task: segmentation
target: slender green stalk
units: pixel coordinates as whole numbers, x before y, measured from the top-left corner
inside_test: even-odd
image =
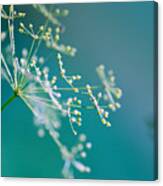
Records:
[[[30,60],[32,53],[36,40],[34,39],[33,39],[29,53],[28,52],[27,62]]]
[[[74,91],[74,89],[70,87],[57,87],[57,90],[60,91]],[[40,91],[45,92],[43,88],[36,88],[32,91],[31,91],[27,93],[39,93],[42,92]],[[80,90],[87,90],[87,88],[83,86],[84,87],[78,87],[76,86],[74,87]],[[101,86],[92,86],[91,88],[92,90],[95,89],[99,89],[103,87]],[[25,90],[25,88],[22,89]]]
[[[74,89],[70,87],[71,88],[67,87],[63,87],[61,88],[57,88],[57,90],[64,91],[73,91]],[[87,88],[85,87],[74,87],[80,90],[87,90]],[[102,87],[98,86],[92,86],[91,89],[100,89]]]
[[[74,108],[83,109],[89,110],[93,110],[96,109],[95,106],[90,105],[88,106],[82,105],[84,106],[80,105],[73,104],[69,105]],[[108,108],[108,105],[102,105],[99,107],[104,108]]]
[[[1,112],[14,100],[17,96],[15,93],[14,95],[9,98],[1,107]]]

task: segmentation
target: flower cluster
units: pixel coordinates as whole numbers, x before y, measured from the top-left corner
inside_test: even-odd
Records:
[[[76,75],[70,76],[66,75],[66,70],[63,66],[62,57],[60,53],[58,53],[57,58],[58,63],[61,76],[67,83],[71,88],[72,86],[73,91],[76,93],[80,92],[79,91],[79,89],[73,86],[73,82],[77,80],[80,80],[81,78],[81,76],[80,75]]]
[[[10,6],[9,14],[8,15],[4,9],[3,8],[1,4],[0,7],[1,5],[0,9],[1,13],[1,17],[4,19],[9,20],[20,18],[24,18],[26,15],[26,13],[24,12],[18,12],[13,9],[13,6]]]
[[[109,103],[108,107],[113,111],[114,111],[119,108],[121,107],[120,103],[114,100],[117,100],[121,98],[122,94],[122,90],[120,88],[116,87],[115,80],[115,76],[112,70],[111,69],[108,73],[108,78],[107,75],[105,73],[105,69],[104,65],[99,65],[101,66],[98,66],[96,70],[97,70],[97,73],[101,81],[104,88],[104,92],[103,96],[104,100],[109,101]]]
[[[80,87],[74,86],[74,82],[81,80],[81,76],[79,74],[75,75],[68,75],[64,65],[61,53],[71,56],[75,56],[76,49],[68,45],[60,44],[60,35],[63,31],[63,26],[58,19],[59,16],[68,16],[68,10],[61,10],[57,8],[56,10],[52,12],[47,9],[45,5],[33,5],[33,7],[39,11],[48,21],[42,25],[37,30],[32,23],[27,26],[21,21],[19,25],[19,32],[32,38],[31,46],[28,50],[25,46],[20,56],[17,55],[16,50],[18,46],[15,43],[15,36],[14,20],[18,18],[23,18],[26,14],[22,12],[16,12],[13,5],[9,5],[9,13],[1,6],[2,18],[8,22],[8,29],[1,34],[1,40],[2,44],[7,40],[8,46],[2,47],[1,56],[1,75],[9,84],[13,92],[13,96],[1,107],[1,112],[5,109],[7,105],[17,97],[21,99],[31,111],[34,117],[34,122],[38,129],[38,136],[43,137],[48,133],[58,147],[62,158],[64,161],[64,166],[62,172],[64,177],[69,178],[74,178],[74,168],[82,172],[90,173],[91,169],[80,161],[87,156],[86,149],[90,149],[92,145],[90,142],[87,142],[85,134],[79,134],[77,144],[70,149],[64,144],[62,142],[61,129],[65,126],[61,121],[61,117],[67,117],[69,121],[72,130],[75,135],[77,135],[76,126],[82,126],[82,109],[96,109],[101,121],[106,126],[110,127],[111,123],[108,121],[109,117],[109,112],[105,110],[107,109],[115,110],[121,106],[116,100],[121,98],[122,93],[121,89],[117,88],[115,84],[115,75],[109,70],[108,77],[106,76],[103,65],[97,67],[97,73],[102,83],[102,86],[92,86],[88,85]],[[56,60],[59,68],[59,76],[52,73],[47,65],[47,56],[43,57],[44,56],[37,55],[42,43],[50,50],[51,48],[57,52],[57,56]],[[61,87],[58,81],[59,77],[66,82],[67,87]],[[91,105],[87,105],[87,101],[81,99],[84,95],[89,98]],[[96,95],[93,89],[100,89],[100,92]],[[101,104],[102,97],[105,102],[109,101],[109,104]],[[73,95],[70,96],[65,93],[68,91],[72,91]],[[48,22],[52,22],[55,28],[50,27]],[[7,37],[9,37],[9,44],[7,38]]]
[[[59,17],[64,17],[68,15],[69,13],[70,12],[66,9],[62,10],[58,8],[56,8],[53,12],[48,10],[45,6],[46,5],[34,4],[33,3],[33,7],[38,11],[44,16],[45,16],[45,18],[53,23],[54,25],[61,26],[61,25],[60,21],[56,18]]]
[[[49,28],[46,32],[44,25],[41,25],[38,30],[36,34],[33,27],[33,24],[29,24],[29,25],[28,27],[24,25],[25,24],[21,22],[20,24],[19,31],[20,33],[30,36],[35,40],[49,40],[50,38],[51,29]]]
[[[95,96],[94,96],[90,85],[87,85],[86,88],[87,88],[87,92],[89,96],[91,101],[96,109],[98,114],[100,117],[102,124],[107,125],[105,126],[110,127],[111,125],[112,124],[108,121],[107,121],[109,114],[109,113],[102,108],[99,104],[99,102]]]
[[[73,167],[79,171],[83,173],[89,173],[91,170],[91,168],[85,165],[81,162],[81,160],[86,158],[87,156],[87,150],[90,150],[92,148],[92,144],[91,142],[87,142],[87,138],[85,134],[80,134],[78,139],[78,143],[72,147],[70,151],[69,150],[68,154],[66,149],[63,149],[64,153],[62,154],[64,155],[63,158],[65,160],[64,167],[62,171],[64,177],[69,178],[74,178]]]
[[[54,35],[51,31],[50,36],[48,40],[46,40],[46,46],[49,48],[54,49],[58,51],[71,56],[75,56],[76,52],[76,48],[72,47],[69,45],[65,45],[60,43],[60,40],[61,36],[60,36],[62,32],[62,28],[59,26],[57,26],[55,30]]]
[[[74,134],[77,135],[77,133],[75,129],[74,130],[74,126],[75,122],[78,126],[81,126],[82,123],[80,122],[82,122],[81,113],[78,109],[77,107],[79,107],[80,109],[81,105],[81,100],[77,99],[77,97],[73,97],[75,98],[68,98],[67,102],[66,104],[68,108],[67,111],[69,119],[70,125]]]

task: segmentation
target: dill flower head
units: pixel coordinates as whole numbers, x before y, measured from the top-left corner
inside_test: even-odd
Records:
[[[104,92],[103,96],[104,100],[105,100],[109,102],[108,107],[113,111],[114,111],[122,106],[120,104],[118,101],[115,100],[119,100],[122,96],[122,90],[116,86],[115,80],[115,76],[113,71],[112,70],[108,71],[108,75],[106,75],[105,70],[105,69],[104,65],[101,65],[96,68],[96,70],[98,75],[102,83],[104,90]]]
[[[76,128],[82,126],[82,114],[83,110],[90,110],[95,109],[100,119],[101,123],[109,127],[111,126],[110,120],[110,109],[114,111],[121,106],[117,101],[122,95],[121,89],[117,88],[115,82],[115,77],[112,71],[109,71],[107,76],[103,65],[97,66],[97,73],[101,81],[102,85],[96,86],[92,86],[89,84],[79,87],[75,83],[82,80],[82,76],[79,74],[71,74],[66,68],[63,61],[62,55],[68,55],[72,57],[76,55],[76,49],[68,45],[62,44],[60,40],[60,36],[64,31],[63,26],[57,18],[61,16],[64,17],[68,15],[68,10],[61,10],[57,8],[53,12],[48,10],[45,5],[32,5],[37,10],[47,19],[46,23],[39,26],[38,31],[31,22],[28,26],[21,20],[19,24],[18,32],[26,37],[32,39],[31,45],[28,50],[25,46],[22,50],[21,56],[18,56],[16,51],[18,46],[15,43],[15,34],[14,19],[22,19],[27,13],[14,11],[14,5],[10,5],[8,14],[2,6],[1,9],[2,18],[7,21],[8,29],[1,33],[1,44],[7,39],[9,40],[8,46],[4,46],[1,52],[1,77],[6,80],[11,88],[13,95],[1,108],[2,112],[9,103],[18,97],[23,101],[33,114],[34,118],[34,123],[38,129],[38,136],[43,137],[47,133],[53,140],[56,145],[57,145],[64,163],[62,171],[63,176],[67,178],[74,178],[74,169],[83,172],[89,173],[92,169],[81,162],[87,157],[87,149],[91,149],[93,143],[87,142],[87,138],[85,134],[80,134],[77,136],[78,140],[76,144],[69,148],[64,144],[62,142],[61,129],[64,125],[61,121],[61,117],[66,117],[74,135],[78,134]],[[57,68],[60,74],[54,75],[51,69],[46,65],[48,56],[43,57],[37,54],[43,44],[51,51],[57,52],[56,60],[54,59]],[[66,83],[66,87],[61,87],[57,79],[60,79]],[[87,102],[82,100],[83,95],[87,97]],[[71,96],[65,96],[68,92],[72,92]],[[49,21],[53,24],[54,28],[49,26]]]
[[[89,168],[80,162],[78,152],[83,149],[78,150],[75,146],[70,150],[61,142],[60,131],[61,126],[60,117],[63,116],[68,116],[71,124],[75,122],[77,116],[77,123],[79,124],[81,120],[79,117],[81,115],[78,109],[71,110],[70,105],[61,101],[61,97],[62,95],[57,85],[57,77],[55,76],[50,77],[49,72],[49,68],[45,64],[46,60],[42,56],[40,57],[36,54],[40,46],[40,42],[45,41],[45,44],[52,37],[50,27],[46,31],[45,26],[40,26],[39,31],[35,33],[33,29],[33,25],[30,23],[28,28],[23,24],[25,23],[20,22],[19,32],[28,36],[32,37],[32,43],[30,49],[23,48],[21,57],[16,57],[16,49],[14,33],[14,19],[24,16],[24,13],[14,13],[14,7],[11,5],[9,9],[9,16],[2,8],[3,15],[2,17],[8,21],[9,36],[5,31],[1,36],[1,42],[5,41],[6,37],[9,37],[10,42],[8,46],[1,52],[1,77],[7,81],[11,88],[13,92],[13,96],[1,107],[2,112],[6,106],[14,99],[18,97],[23,101],[32,112],[34,116],[34,122],[38,129],[38,137],[44,137],[46,130],[58,147],[60,151],[62,159],[66,162],[63,168],[63,176],[68,178],[73,177],[73,167],[82,172],[89,172],[90,168]],[[63,45],[59,46],[58,43],[59,38],[57,41],[52,40],[51,43],[56,46],[52,48],[68,55],[74,55],[75,49],[70,47],[71,46],[66,47]],[[62,78],[68,82],[71,86],[70,78],[63,73],[64,69],[59,66],[62,74]],[[72,76],[72,81],[78,79],[79,81],[80,77],[79,75],[77,76]],[[85,153],[84,151],[80,157],[85,157]],[[80,105],[80,101],[75,98],[73,101],[77,101]],[[59,32],[57,26],[57,35]],[[80,142],[79,146],[83,146]],[[69,101],[72,98],[68,98]]]

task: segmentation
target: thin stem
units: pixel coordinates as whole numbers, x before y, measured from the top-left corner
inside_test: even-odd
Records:
[[[36,40],[34,39],[33,39],[29,53],[28,52],[27,62],[29,62],[31,57],[32,53]]]
[[[15,93],[14,95],[9,98],[1,107],[1,112],[14,100],[17,96]]]
[[[62,87],[64,88],[60,87],[62,88],[57,88],[57,90],[62,91],[73,91],[73,88],[68,88],[70,87],[66,88],[68,87]],[[85,87],[74,87],[80,90],[87,90],[87,88]],[[102,87],[98,86],[92,86],[91,89],[100,89]]]
[[[57,87],[56,91],[74,91],[73,88],[69,87]],[[32,91],[28,92],[28,94],[33,93],[41,93],[42,91],[42,93],[46,92],[42,89],[44,88],[34,88]],[[97,89],[103,88],[100,86],[92,86],[91,88],[92,90]],[[76,87],[77,89],[82,90],[87,90],[87,88],[83,86],[84,87]]]
[[[15,82],[14,81],[8,66],[2,53],[1,51],[1,56],[2,62],[4,66],[8,76],[9,76],[11,83]]]
[[[83,109],[89,110],[93,110],[97,108],[96,107],[92,105],[87,105],[89,106],[83,105],[84,106],[80,105],[72,104],[70,106],[74,108]],[[104,108],[108,108],[108,105],[102,105],[99,107]]]
[[[42,42],[42,39],[40,39],[33,53],[33,55],[36,55],[37,51],[38,51],[40,46]],[[47,20],[44,25],[46,25],[44,27],[44,31],[42,32],[41,37],[45,34],[47,26],[48,26],[49,20],[47,18]]]

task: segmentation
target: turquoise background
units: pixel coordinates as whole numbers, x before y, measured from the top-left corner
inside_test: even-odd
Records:
[[[122,88],[123,92],[123,96],[121,100],[122,108],[111,115],[112,128],[106,128],[101,124],[95,111],[84,112],[84,122],[82,127],[79,131],[84,132],[88,135],[88,139],[93,143],[93,147],[85,161],[92,169],[91,174],[82,174],[75,170],[75,178],[98,179],[122,179],[145,180],[152,180],[155,178],[154,143],[154,138],[152,134],[153,129],[149,124],[154,124],[153,96],[154,66],[154,52],[153,48],[154,44],[154,2],[138,2],[136,3],[106,3],[84,4],[69,4],[47,5],[56,7],[69,9],[70,13],[68,17],[59,19],[65,25],[66,30],[62,37],[63,43],[67,43],[76,47],[78,51],[76,57],[72,58],[64,56],[65,65],[67,70],[71,73],[79,73],[83,76],[82,85],[88,82],[92,84],[100,84],[94,68],[100,64],[104,64],[107,69],[113,69],[116,75],[118,86]],[[37,129],[33,124],[33,120],[32,113],[21,100],[17,99],[2,113],[2,176],[13,177],[38,177],[61,178],[61,170],[63,163],[61,159],[60,154],[56,146],[48,135],[41,139],[37,137]],[[23,20],[27,24],[31,22],[36,26],[44,23],[45,19],[29,5],[17,5],[15,9],[27,12],[27,17]],[[30,39],[16,32],[16,40],[17,54],[19,57],[22,48],[30,46]],[[12,95],[12,91],[7,83],[2,80],[2,104]],[[63,140],[69,144],[74,143],[75,139],[69,126],[64,128],[64,135]],[[55,52],[48,61],[53,61],[48,63],[51,69],[54,68]],[[47,51],[43,48],[40,54],[44,56],[48,55]],[[2,30],[6,30],[6,23],[2,22]],[[62,120],[63,124],[67,125],[67,120]],[[18,28],[18,22],[15,27]]]

